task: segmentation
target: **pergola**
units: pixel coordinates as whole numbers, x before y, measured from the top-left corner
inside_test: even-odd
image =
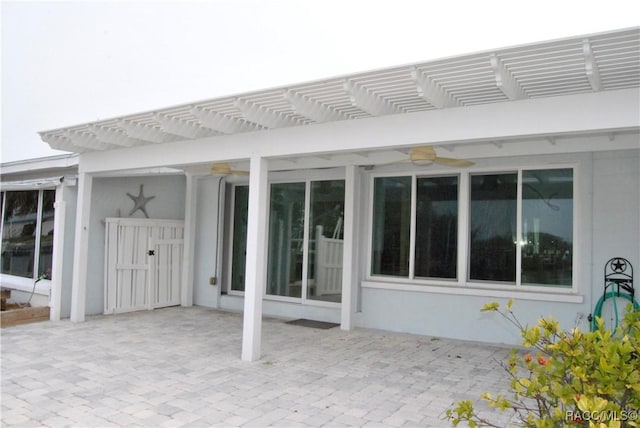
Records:
[[[243,360],[259,359],[262,304],[262,283],[266,273],[265,249],[267,240],[268,178],[269,171],[333,167],[345,167],[344,259],[342,309],[342,328],[352,329],[357,279],[354,246],[357,236],[357,200],[358,166],[372,166],[406,158],[411,147],[427,144],[462,157],[479,158],[628,149],[637,148],[640,111],[640,28],[635,28],[493,50],[217,98],[42,132],[40,137],[53,148],[81,153],[71,321],[84,321],[87,268],[88,229],[92,177],[116,171],[168,167],[187,171],[182,305],[192,302],[195,209],[198,167],[215,162],[231,162],[250,171],[246,285],[244,308]]]

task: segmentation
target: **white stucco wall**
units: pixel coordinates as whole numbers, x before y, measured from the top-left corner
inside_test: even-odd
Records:
[[[135,196],[139,194],[140,184],[144,185],[144,193],[145,197],[156,196],[145,206],[150,218],[184,220],[185,192],[185,177],[178,175],[167,176],[145,176],[106,178],[94,178],[91,205],[91,216],[89,242],[87,291],[86,298],[86,315],[101,314],[104,309],[105,226],[103,222],[106,217],[129,217],[129,213],[133,206],[133,201],[127,196],[127,192]],[[138,211],[130,216],[136,218],[145,218],[143,213]]]
[[[572,164],[575,168],[576,245],[577,269],[574,273],[577,283],[577,294],[570,294],[568,301],[562,295],[516,292],[509,285],[496,295],[495,290],[455,293],[430,290],[428,285],[419,290],[401,290],[393,287],[375,288],[366,286],[367,282],[376,282],[366,276],[371,209],[370,192],[371,175],[377,171],[362,171],[362,183],[358,193],[363,208],[359,223],[360,280],[365,286],[359,289],[358,312],[355,319],[357,327],[372,328],[436,336],[505,344],[518,344],[520,340],[517,330],[495,314],[481,313],[480,308],[486,303],[492,301],[506,302],[509,296],[515,299],[514,309],[521,321],[532,324],[541,316],[555,316],[566,329],[577,325],[584,329],[590,328],[587,319],[601,293],[603,265],[610,257],[619,256],[629,259],[636,269],[640,269],[640,220],[640,168],[639,149],[614,152],[565,154],[550,156],[529,156],[480,159],[475,168],[482,170],[506,170],[517,167],[542,167],[553,164]],[[217,288],[208,285],[214,251],[217,183],[214,179],[200,182],[198,197],[198,240],[196,247],[195,304],[217,307]],[[264,299],[264,315],[291,318],[304,317],[339,322],[339,311],[333,308],[322,308],[296,303],[287,303]],[[242,297],[222,295],[218,307],[239,311],[243,310]],[[513,293],[507,297],[504,291]],[[430,173],[439,172],[431,168]]]
[[[640,149],[635,150],[604,152],[594,154],[593,164],[594,169],[593,206],[593,281],[594,303],[602,294],[605,263],[610,259],[616,257],[621,257],[629,260],[635,270],[634,286],[636,290],[636,300],[640,300]]]
[[[218,216],[218,202],[220,197],[224,198],[224,183],[219,187],[221,177],[209,176],[198,179],[195,252],[193,283],[193,293],[194,305],[218,308],[219,292],[221,281],[221,264],[223,249],[223,245],[218,236],[219,222],[224,220],[224,213],[220,212],[220,220]],[[209,280],[212,276],[217,278],[217,285],[210,285]],[[223,194],[219,197],[219,190]]]
[[[584,329],[590,328],[586,316],[591,313],[602,292],[603,266],[608,259],[618,256],[628,258],[638,273],[640,254],[639,214],[640,210],[640,172],[639,149],[625,151],[543,157],[538,156],[515,159],[489,159],[483,162],[498,168],[509,165],[516,166],[563,162],[577,162],[575,189],[578,227],[576,241],[580,248],[577,277],[579,295],[583,296],[583,302],[562,302],[552,296],[547,296],[541,300],[533,300],[525,293],[514,292],[512,296],[515,300],[514,310],[524,323],[534,324],[537,318],[550,315],[558,318],[565,329],[577,325]],[[507,298],[485,296],[433,293],[426,285],[422,291],[405,291],[363,287],[361,309],[356,318],[357,326],[495,343],[518,344],[520,339],[516,331],[499,316],[480,312],[480,308],[489,301],[507,302]],[[370,202],[365,202],[365,209],[369,210]],[[368,257],[366,245],[362,252]]]

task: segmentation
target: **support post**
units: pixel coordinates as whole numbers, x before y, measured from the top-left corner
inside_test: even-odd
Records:
[[[78,178],[78,191],[76,225],[74,248],[74,258],[72,288],[70,318],[71,322],[84,322],[86,311],[86,294],[88,263],[91,201],[93,177],[87,173],[81,172]]]
[[[257,361],[261,355],[262,305],[266,277],[267,229],[268,185],[268,160],[258,156],[252,156],[250,160],[250,172],[248,210],[246,254],[245,292],[243,324],[242,361]]]
[[[181,291],[181,306],[189,307],[193,305],[193,263],[195,255],[196,211],[198,177],[191,174],[186,174],[185,206],[184,225],[184,246],[182,266]]]
[[[347,165],[345,172],[345,191],[343,249],[342,299],[341,308],[341,330],[349,330],[353,329],[354,323],[354,315],[357,310],[358,274],[357,239],[357,219],[359,207],[358,190],[360,179],[358,168],[354,165]]]
[[[64,184],[60,183],[56,188],[55,192],[54,213],[54,222],[53,247],[52,251],[53,257],[52,263],[51,278],[50,321],[59,321],[61,317],[62,289],[63,260],[65,231],[66,205],[64,198]]]

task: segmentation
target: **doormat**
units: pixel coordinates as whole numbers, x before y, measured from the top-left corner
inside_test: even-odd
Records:
[[[339,326],[339,324],[306,319],[297,319],[295,320],[287,321],[286,324],[296,325],[306,327],[321,329],[328,329],[333,328]]]

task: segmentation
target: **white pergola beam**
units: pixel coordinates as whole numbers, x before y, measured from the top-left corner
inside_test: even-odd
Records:
[[[94,134],[87,132],[71,130],[67,130],[65,133],[67,138],[71,141],[73,145],[78,146],[85,147],[89,149],[100,150],[104,150],[116,147],[118,146],[101,141]]]
[[[107,128],[103,126],[93,124],[88,126],[92,133],[95,134],[98,139],[107,143],[115,145],[128,147],[136,145],[145,144],[145,142],[129,137],[123,129],[117,129]]]
[[[142,140],[154,143],[165,143],[174,140],[174,138],[161,130],[150,125],[135,123],[129,120],[120,120],[117,125],[124,129],[129,136]]]
[[[178,118],[173,118],[161,113],[154,114],[154,118],[166,132],[189,139],[201,138],[215,135],[212,131],[197,125]]]
[[[418,95],[437,108],[444,108],[461,106],[459,102],[445,91],[441,86],[436,83],[428,76],[414,68],[411,73],[412,78],[416,85]]]
[[[601,91],[603,87],[601,79],[595,59],[593,55],[592,49],[590,43],[588,39],[583,39],[583,51],[585,59],[585,72],[591,86],[594,91]]]
[[[295,112],[316,122],[321,123],[331,121],[349,119],[344,114],[321,103],[308,97],[301,95],[289,90],[283,92],[283,97],[291,104],[295,111]]]
[[[496,84],[499,89],[511,100],[527,99],[525,92],[517,81],[494,52],[490,57],[491,66],[494,72]]]
[[[195,115],[203,126],[224,134],[232,134],[240,132],[246,132],[261,129],[261,127],[251,123],[231,117],[225,115],[220,113],[197,106],[193,106],[190,110],[190,112]]]
[[[235,103],[236,107],[248,121],[258,124],[267,128],[278,128],[282,127],[295,126],[300,124],[298,121],[287,117],[277,112],[269,110],[246,100],[238,99]]]
[[[243,133],[158,145],[145,145],[127,149],[131,155],[126,157],[117,151],[108,151],[84,154],[83,161],[85,171],[97,173],[112,170],[160,167],[169,164],[177,165],[200,164],[205,159],[210,162],[220,162],[232,159],[246,159],[248,153],[255,153],[268,158],[287,157],[301,158],[310,155],[367,151],[373,155],[375,151],[424,145],[445,146],[475,141],[506,141],[533,136],[589,134],[606,134],[616,131],[637,130],[640,113],[640,88],[632,88],[613,91],[590,92],[563,96],[534,98],[519,101],[476,105],[462,108],[438,109],[391,116],[374,117],[281,129],[271,132]],[[523,153],[538,153],[552,148],[551,153],[564,150],[573,151],[603,150],[603,146],[577,143],[533,146],[527,145],[522,146]],[[616,135],[616,142],[621,141],[618,148],[625,147],[622,136]],[[508,156],[511,143],[504,146],[503,154]],[[522,120],[533,116],[537,120]]]
[[[343,83],[343,87],[349,96],[352,105],[360,109],[373,116],[380,116],[401,113],[402,111],[386,100],[374,94],[357,84],[346,79]]]
[[[76,152],[81,153],[87,151],[87,147],[79,146],[75,145],[71,139],[64,135],[56,134],[40,133],[41,139],[48,144],[51,148],[66,151]]]

